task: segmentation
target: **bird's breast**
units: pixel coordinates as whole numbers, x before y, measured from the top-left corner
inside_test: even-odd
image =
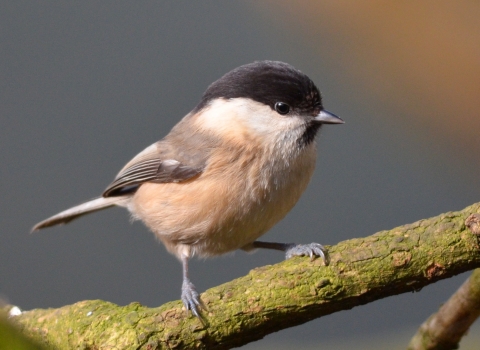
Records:
[[[179,256],[187,244],[192,252],[201,256],[211,256],[223,254],[240,248],[254,241],[285,216],[296,203],[307,186],[314,169],[316,156],[315,146],[313,145],[295,154],[288,155],[281,151],[266,152],[253,147],[245,147],[239,152],[213,152],[205,171],[198,178],[179,183],[145,183],[139,188],[134,197],[130,208],[134,216],[144,221],[149,228],[161,239],[169,251]]]

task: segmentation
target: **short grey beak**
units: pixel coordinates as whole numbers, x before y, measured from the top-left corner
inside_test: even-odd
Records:
[[[325,110],[323,110],[313,119],[316,121],[323,124],[341,124],[345,123],[343,120],[334,114],[329,112]]]

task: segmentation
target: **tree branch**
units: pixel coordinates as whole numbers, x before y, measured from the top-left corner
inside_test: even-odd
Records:
[[[186,317],[180,301],[170,302],[158,308],[147,308],[136,302],[122,307],[103,301],[84,301],[57,309],[38,309],[26,312],[14,318],[24,332],[48,344],[57,346],[62,349],[72,348],[161,349],[230,349],[262,338],[267,334],[304,323],[312,319],[397,294],[419,290],[429,284],[475,268],[480,267],[480,249],[477,237],[471,234],[464,221],[471,213],[480,213],[480,202],[458,212],[451,212],[386,231],[381,231],[369,237],[345,241],[329,248],[331,263],[325,268],[320,258],[312,261],[308,258],[296,257],[278,264],[254,269],[248,275],[206,291],[200,296],[208,309],[204,314],[208,324],[204,326],[195,317]]]
[[[480,315],[480,269],[476,269],[472,274],[439,310],[439,311],[431,316],[422,324],[417,333],[412,339],[408,348],[410,350],[429,350],[440,349],[445,350],[454,349],[458,349],[458,345],[461,339],[475,321]],[[472,214],[467,218],[465,224],[476,236],[480,234],[480,214]]]

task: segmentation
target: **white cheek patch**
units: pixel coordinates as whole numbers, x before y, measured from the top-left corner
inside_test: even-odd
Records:
[[[293,115],[284,116],[279,114],[268,106],[258,102],[245,98],[237,98],[228,100],[220,99],[214,101],[199,117],[196,121],[197,127],[214,133],[222,137],[235,138],[257,138],[267,141],[276,141],[291,137],[296,139],[303,132],[304,124],[301,117]]]
[[[241,134],[245,127],[243,118],[240,116],[243,114],[247,114],[251,115],[254,111],[248,111],[248,107],[246,107],[248,100],[244,99],[232,99],[234,100],[217,99],[210,104],[199,116],[196,122],[198,128],[206,130],[222,136],[228,134],[233,134],[237,133]]]

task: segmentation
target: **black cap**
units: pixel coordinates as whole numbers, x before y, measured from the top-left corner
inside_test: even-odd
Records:
[[[321,96],[318,89],[308,76],[287,63],[276,61],[258,61],[241,66],[232,70],[210,85],[203,95],[201,100],[195,109],[197,112],[205,107],[213,100],[219,98],[229,99],[236,98],[248,98],[267,105],[274,109],[276,102],[283,102],[289,105],[291,110],[299,114],[316,116],[322,108]]]

